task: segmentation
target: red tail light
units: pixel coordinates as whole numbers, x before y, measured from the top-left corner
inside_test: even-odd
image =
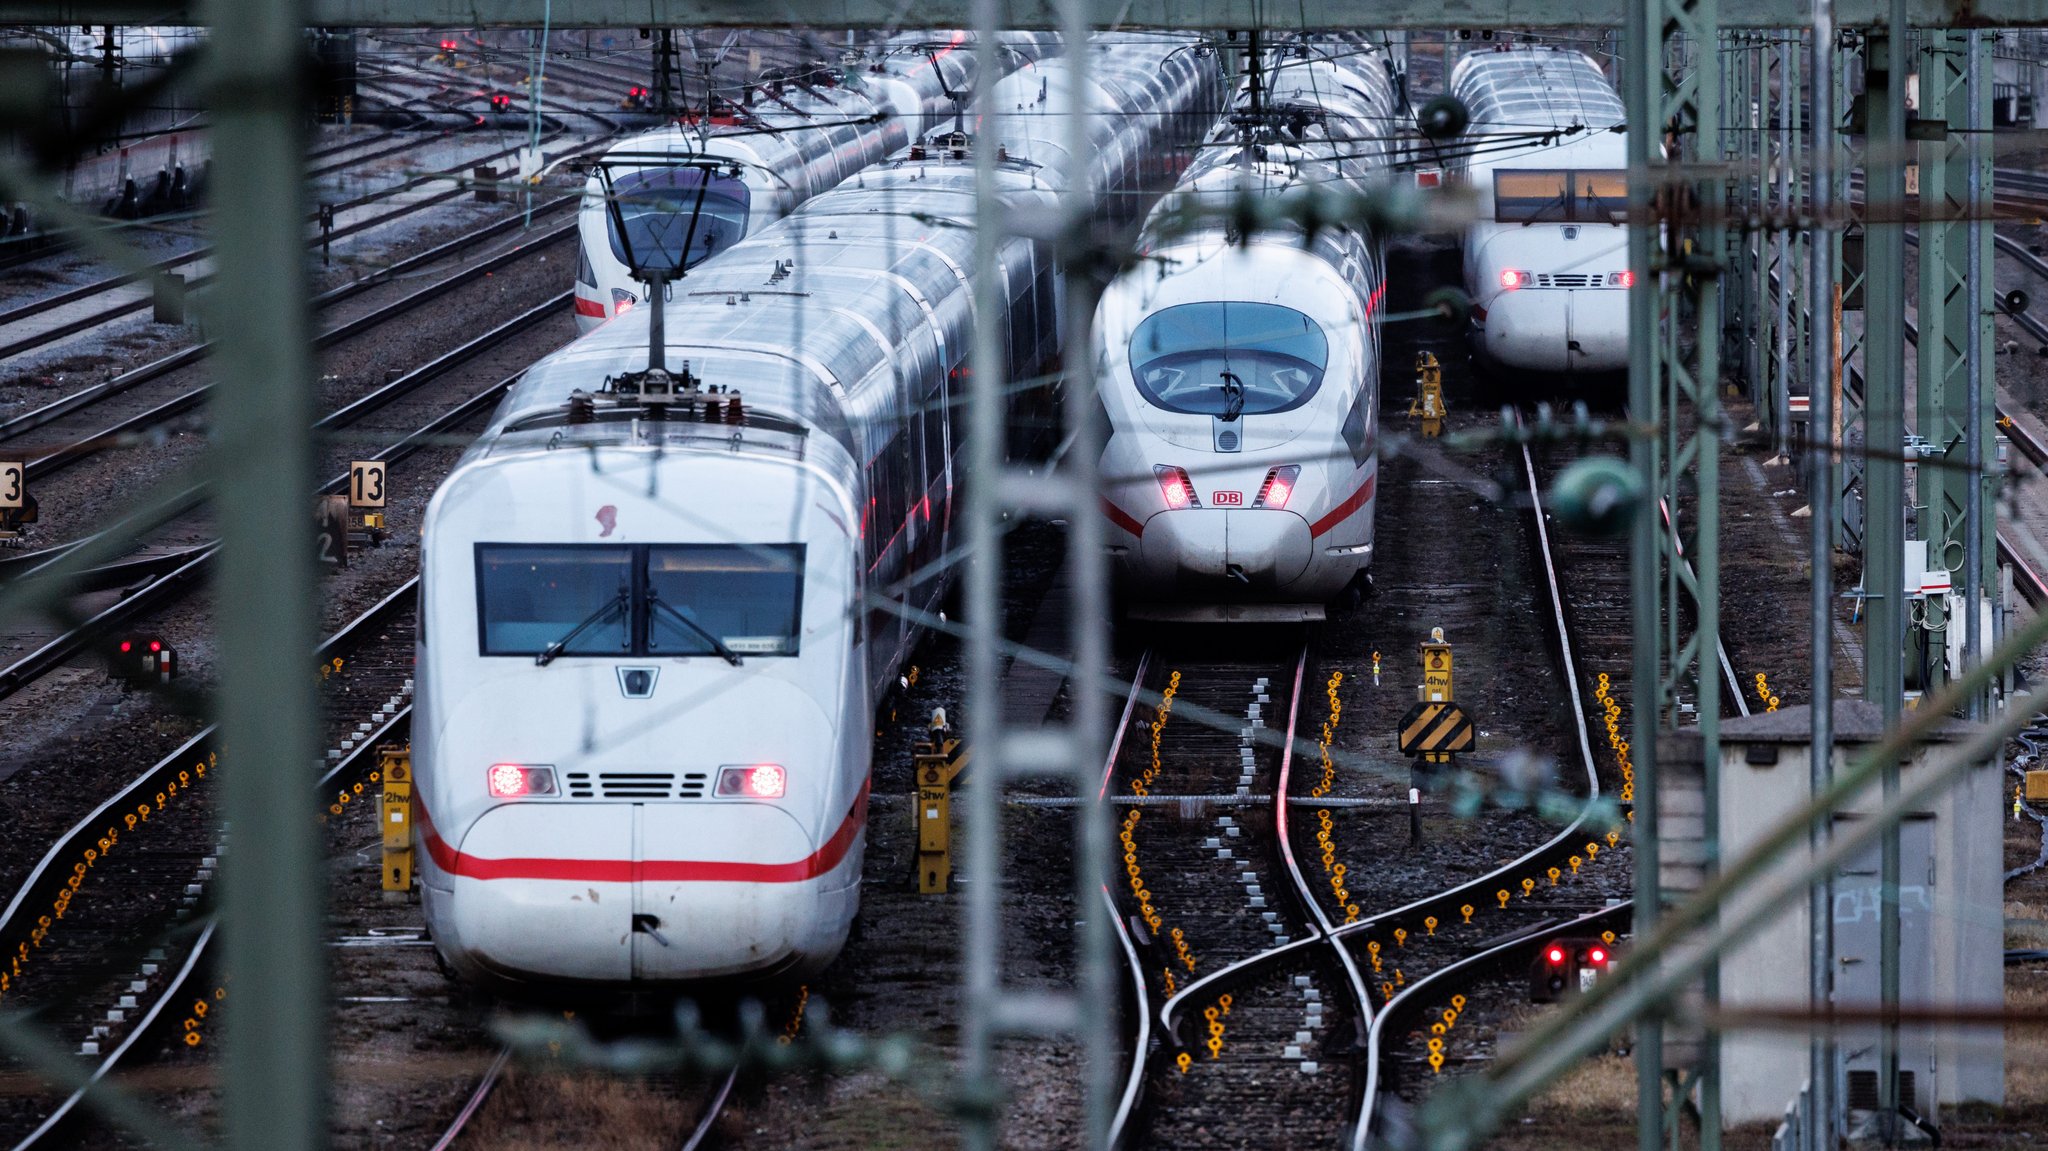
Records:
[[[1200,502],[1188,474],[1183,468],[1167,465],[1155,465],[1155,475],[1161,487],[1163,499],[1168,510],[1177,510],[1190,507],[1200,507]]]
[[[125,640],[120,643],[120,651],[123,653],[127,653],[131,651],[132,645],[130,641],[125,641]]]
[[[775,799],[785,796],[787,778],[785,769],[776,763],[721,767],[716,792],[719,796],[762,799]]]
[[[1608,285],[1613,287],[1628,288],[1633,286],[1634,279],[1632,270],[1623,270],[1616,272],[1610,273],[1607,278]]]
[[[1588,954],[1588,958],[1592,963],[1599,964],[1603,964],[1607,962],[1608,956],[1605,950],[1597,947],[1592,949]]]
[[[552,767],[502,763],[493,765],[487,771],[487,783],[490,796],[499,799],[514,799],[532,796],[547,796],[556,794]]]
[[[1516,290],[1531,285],[1534,281],[1533,274],[1526,270],[1504,269],[1499,275],[1499,283],[1504,290]]]
[[[1270,469],[1254,502],[1254,507],[1286,508],[1293,492],[1300,468],[1295,465],[1284,465]]]
[[[1551,964],[1556,965],[1561,965],[1565,962],[1566,956],[1566,952],[1562,947],[1552,946],[1548,951],[1546,957]]]
[[[153,640],[149,642],[149,650],[153,653],[162,651],[161,641]]]

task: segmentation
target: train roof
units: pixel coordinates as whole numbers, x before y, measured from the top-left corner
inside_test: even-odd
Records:
[[[1154,243],[1171,243],[1175,238],[1163,234],[1174,214],[1198,202],[1212,208],[1242,193],[1273,195],[1302,186],[1333,185],[1362,191],[1387,176],[1397,133],[1394,127],[1396,96],[1383,51],[1366,41],[1346,43],[1342,51],[1300,58],[1281,48],[1264,79],[1266,123],[1246,128],[1239,116],[1250,104],[1249,84],[1237,91],[1231,111],[1218,123],[1180,183],[1153,211],[1147,228]]]
[[[1602,130],[1625,122],[1626,114],[1618,93],[1596,62],[1582,52],[1552,47],[1516,45],[1468,54],[1457,62],[1450,79],[1450,92],[1468,108],[1473,131],[1489,128],[1558,129],[1581,125]]]
[[[921,346],[909,334],[927,321],[926,307],[968,307],[960,270],[974,268],[975,206],[972,161],[939,156],[913,161],[907,151],[855,181],[815,197],[795,214],[757,233],[673,283],[664,313],[666,366],[673,372],[685,364],[708,385],[739,389],[747,409],[834,437],[857,461],[871,457],[892,405],[900,402],[898,349]],[[544,445],[519,429],[563,411],[575,391],[598,392],[610,377],[647,366],[651,309],[636,307],[533,365],[504,401],[473,453],[573,442],[581,428],[554,423]],[[1068,174],[1064,83],[1047,73],[1063,68],[1063,58],[1026,67],[990,90],[1003,112],[999,130],[1011,157],[998,169],[999,195],[1017,207],[1036,202],[1086,176]],[[1153,38],[1138,40],[1152,50],[1095,52],[1084,99],[1104,112],[1154,116],[1183,72],[1165,59],[1191,40]],[[1118,162],[1106,153],[1092,160],[1098,166]]]

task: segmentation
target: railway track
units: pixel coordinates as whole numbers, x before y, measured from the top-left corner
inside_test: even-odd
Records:
[[[1271,657],[1213,667],[1151,649],[1139,670],[1105,777],[1104,797],[1124,812],[1126,871],[1111,883],[1126,958],[1134,1053],[1115,1130],[1120,1145],[1171,1145],[1284,1123],[1303,1145],[1364,1146],[1397,1130],[1437,1076],[1458,1074],[1489,1057],[1500,1020],[1525,992],[1525,964],[1545,941],[1567,933],[1626,932],[1632,871],[1626,821],[1601,801],[1631,792],[1624,751],[1602,729],[1625,703],[1630,648],[1626,549],[1613,543],[1553,537],[1542,502],[1546,467],[1526,445],[1513,462],[1531,564],[1472,562],[1465,552],[1432,553],[1441,533],[1420,531],[1381,559],[1381,588],[1364,612],[1326,624],[1288,675],[1270,672]],[[1405,647],[1434,625],[1459,644],[1459,701],[1473,700],[1489,742],[1472,767],[1487,800],[1468,818],[1430,800],[1419,843],[1409,839],[1409,764],[1379,759],[1392,718],[1412,703],[1410,667],[1372,671],[1374,649]],[[1498,556],[1508,513],[1407,461],[1383,461],[1381,522],[1456,523],[1455,504],[1477,518],[1467,526]],[[1270,744],[1256,732],[1248,765],[1241,742],[1260,678],[1274,706],[1260,717],[1290,733]],[[1163,984],[1175,954],[1171,928],[1185,922],[1181,939],[1225,960]],[[1151,781],[1153,726],[1164,709],[1159,772]],[[1533,812],[1529,792],[1547,784],[1548,817]],[[1271,906],[1221,908],[1256,891]],[[1558,758],[1554,774],[1533,776],[1546,752]],[[1218,1022],[1224,1027],[1220,1052],[1204,1049]],[[1152,894],[1153,917],[1137,905],[1139,885]],[[1193,718],[1199,731],[1176,741],[1172,733]],[[1127,795],[1134,779],[1156,794]]]
[[[118,602],[53,639],[0,671],[0,700],[55,669],[99,638],[165,607],[202,586],[218,545],[209,541],[151,562],[167,570],[129,592]],[[425,425],[374,452],[371,456],[395,468],[421,451],[439,446],[438,438],[487,414],[518,379],[516,374],[474,394],[429,420]],[[434,364],[427,378],[447,370],[451,357],[468,358],[496,345],[509,328],[515,331],[533,321],[520,317],[496,330],[488,332]],[[329,430],[352,425],[386,403],[395,402],[396,395],[372,395],[322,421]],[[348,475],[346,467],[316,489],[316,495],[345,494]],[[382,391],[401,392],[418,386],[424,381],[403,377]],[[549,309],[559,313],[559,298],[526,315]],[[195,507],[204,497],[196,488],[188,496]]]
[[[204,959],[214,933],[206,916],[207,892],[227,843],[211,815],[208,796],[221,767],[210,725],[172,752],[139,772],[54,841],[0,914],[0,953],[9,963],[0,998],[12,1005],[41,1004],[46,1023],[79,1034],[81,1055],[97,1058],[94,1083],[182,1025],[188,1047],[201,1044],[211,1003],[219,1002]],[[334,810],[359,801],[376,778],[375,748],[410,718],[411,650],[417,581],[411,581],[328,637],[315,654],[332,705],[326,722],[327,764],[307,773],[310,787],[335,794]],[[79,1090],[61,1101],[14,1145],[17,1151],[40,1145],[73,1118],[84,1093]],[[193,922],[195,929],[181,936],[169,928]]]
[[[1307,638],[1289,636],[1290,642],[1236,661],[1160,647],[1143,655],[1105,773],[1102,796],[1120,806],[1125,868],[1114,897],[1138,1029],[1112,1139],[1123,1146],[1139,1138],[1171,1146],[1199,1137],[1259,1141],[1277,1110],[1287,1116],[1290,1139],[1331,1142],[1345,1123],[1343,1100],[1351,1091],[1342,1066],[1326,1066],[1321,1049],[1345,1050],[1363,1033],[1371,1011],[1362,979],[1346,954],[1330,943],[1329,922],[1315,906],[1287,836],[1289,786],[1304,697],[1316,695]],[[1155,1009],[1160,1042],[1152,1042]],[[1141,709],[1141,696],[1160,701]]]
[[[0,361],[35,352],[67,338],[153,307],[154,295],[145,289],[131,289],[141,277],[122,273],[0,310],[0,331],[60,310],[85,312],[52,322],[0,344]],[[445,204],[469,192],[466,176],[475,165],[510,156],[526,147],[522,144],[469,157],[443,170],[411,176],[391,187],[335,204],[336,226],[327,234],[308,237],[307,248],[389,225],[424,210]],[[402,272],[395,266],[328,291],[312,301],[315,307],[345,298]],[[453,187],[400,204],[388,211],[347,218],[383,200],[400,196],[437,181],[456,181]],[[152,263],[153,272],[168,272],[197,265],[212,255],[211,245]],[[101,296],[122,297],[89,310],[78,307]],[[211,278],[203,275],[188,282],[188,288],[202,288]],[[574,199],[565,197],[547,203],[547,210],[555,210]],[[443,245],[442,252],[461,250],[459,246]],[[317,212],[308,218],[309,224],[319,221]],[[418,267],[412,259],[400,263]]]

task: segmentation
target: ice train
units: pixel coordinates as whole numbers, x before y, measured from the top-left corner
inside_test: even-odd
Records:
[[[685,269],[730,248],[737,240],[787,215],[797,206],[952,121],[971,97],[977,79],[973,36],[956,32],[898,33],[842,72],[822,65],[763,80],[744,103],[722,103],[694,123],[672,125],[628,138],[609,149],[589,174],[578,213],[579,259],[573,302],[580,332],[590,329],[641,302],[646,290],[628,271],[629,246],[642,252],[689,247]],[[1057,45],[1050,34],[1001,33],[1004,68],[1049,54]]]
[[[435,947],[459,975],[518,995],[602,995],[816,972],[840,951],[859,903],[875,702],[901,666],[945,583],[975,276],[999,277],[1012,378],[1042,373],[1059,352],[1061,283],[1047,241],[1010,236],[994,265],[976,266],[973,149],[964,138],[929,140],[742,239],[680,283],[663,314],[662,370],[651,370],[649,307],[635,308],[533,366],[432,499],[424,526],[414,759],[424,912]],[[1078,190],[1108,211],[1134,212],[1170,180],[1222,102],[1217,62],[1183,38],[1107,36],[1089,48],[1085,99],[1101,122],[1087,157],[1066,154],[1067,59],[1031,64],[991,88],[1003,157],[996,180],[1007,211],[1024,214]]]
[[[1560,376],[1621,373],[1627,367],[1627,142],[1623,104],[1596,62],[1580,52],[1555,47],[1515,45],[1475,52],[1458,61],[1450,77],[1451,94],[1464,104],[1471,118],[1459,146],[1461,177],[1477,194],[1478,216],[1463,237],[1463,271],[1472,307],[1474,351],[1482,366],[1496,374],[1515,371]]]
[[[1098,376],[1111,427],[1102,462],[1112,564],[1128,612],[1140,618],[1196,620],[1314,619],[1362,578],[1372,557],[1383,272],[1378,238],[1362,227],[1325,227],[1310,239],[1297,227],[1266,227],[1240,236],[1229,208],[1241,197],[1301,196],[1323,188],[1366,192],[1386,176],[1394,91],[1383,52],[1360,40],[1286,47],[1242,90],[1184,178],[1149,219],[1140,261],[1105,290],[1097,315]]]

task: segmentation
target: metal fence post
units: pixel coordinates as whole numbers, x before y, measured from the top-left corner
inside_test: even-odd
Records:
[[[312,384],[304,236],[305,10],[295,0],[209,0],[210,43],[205,86],[214,145],[213,196],[233,210],[216,213],[214,307],[240,320],[219,330],[212,355],[217,385],[210,406],[216,474],[214,502],[222,541],[216,585],[219,637],[219,724],[225,776],[221,816],[233,830],[222,878],[224,952],[233,1008],[226,1016],[225,1094],[228,1146],[256,1151],[297,1151],[325,1146],[326,1067],[322,873],[309,783],[316,758],[314,648],[316,585],[307,523],[312,484]]]

